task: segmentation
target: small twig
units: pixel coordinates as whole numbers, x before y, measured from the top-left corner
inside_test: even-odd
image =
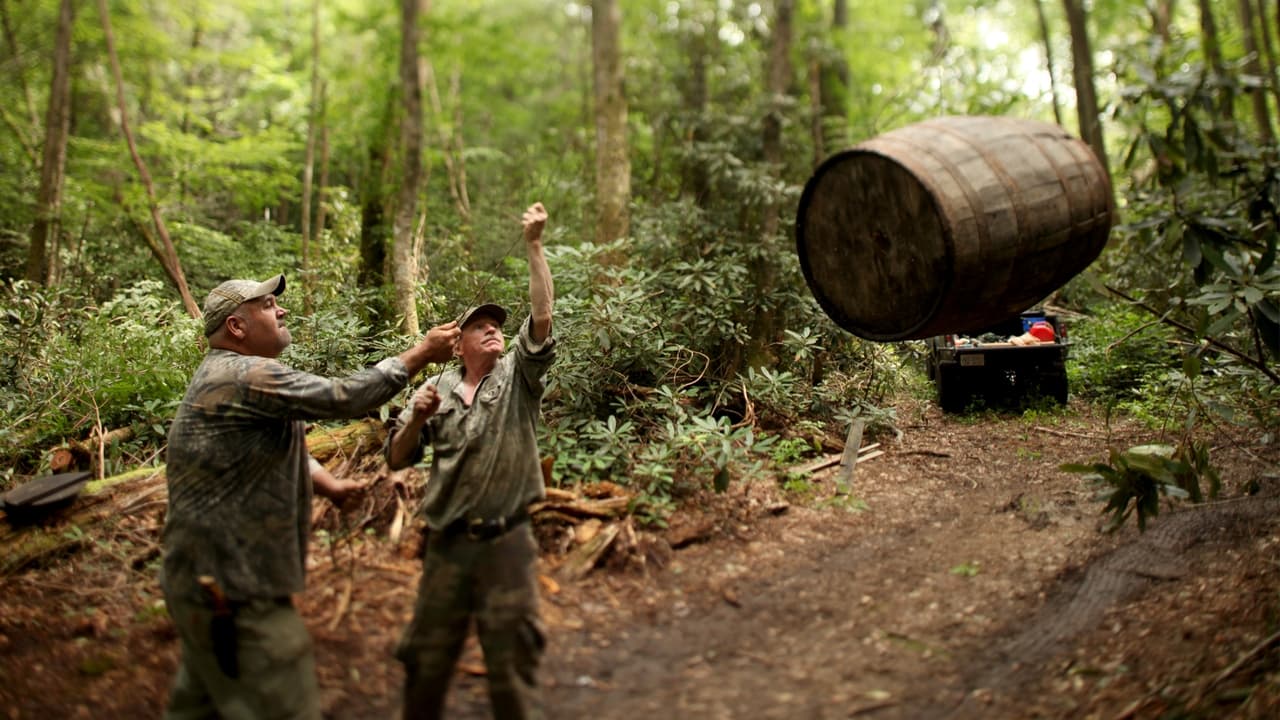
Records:
[[[1106,439],[1089,433],[1081,433],[1068,431],[1058,430],[1042,426],[1033,426],[1034,430],[1062,437],[1075,437],[1096,440]]]
[[[353,588],[353,582],[349,576],[344,584],[343,591],[339,598],[337,607],[334,614],[327,627],[330,632],[334,631],[340,623],[349,606]]]
[[[741,656],[758,662],[770,668],[776,668],[777,664],[772,660],[762,655],[745,650],[739,649],[736,653]]]
[[[848,717],[854,717],[897,705],[897,701],[891,700],[886,700],[855,708],[849,712]]]
[[[950,458],[952,454],[944,452],[929,450],[913,450],[896,453],[900,456],[913,455],[923,455],[931,457],[946,458]]]
[[[119,591],[120,584],[99,587],[66,585],[55,583],[36,581],[29,577],[21,577],[16,579],[32,587],[66,592],[81,597],[88,597],[108,593],[115,593]]]
[[[365,562],[362,567],[386,571],[408,576],[412,577],[418,575],[421,569],[416,568],[407,568],[383,563],[373,562]]]
[[[105,476],[105,434],[100,415],[100,409],[95,395],[90,395],[93,402],[95,422],[94,433],[97,439],[98,459],[98,466],[96,476],[96,480],[102,480]]]
[[[1277,631],[1260,642],[1230,665],[1209,683],[1205,690],[1207,692],[1239,670],[1243,665],[1261,653],[1280,638],[1280,631]]]
[[[1267,377],[1275,384],[1280,384],[1280,375],[1268,368],[1264,362],[1254,358],[1214,338],[1206,336],[1203,340],[1213,346],[1218,348],[1254,368]],[[1104,288],[1126,301],[1160,317],[1163,322],[1179,329],[1194,337],[1198,336],[1195,330],[1185,324],[1167,317],[1167,313],[1163,316],[1153,307],[1142,301],[1135,299],[1119,290],[1104,284]]]

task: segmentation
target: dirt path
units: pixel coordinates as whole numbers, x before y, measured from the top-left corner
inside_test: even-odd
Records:
[[[549,599],[553,619],[575,618],[556,636],[548,657],[548,704],[559,718],[632,718],[656,714],[684,718],[880,718],[1090,716],[1107,707],[1112,716],[1146,697],[1146,691],[1114,700],[1081,686],[1149,682],[1123,665],[1143,660],[1153,674],[1189,657],[1186,645],[1158,646],[1153,631],[1214,638],[1251,612],[1258,625],[1239,629],[1242,644],[1261,639],[1267,614],[1280,614],[1279,577],[1265,550],[1280,541],[1280,500],[1271,497],[1166,515],[1143,537],[1131,529],[1114,535],[1102,534],[1094,490],[1056,466],[1099,459],[1104,437],[1086,423],[1045,428],[1016,418],[969,425],[936,417],[908,431],[886,456],[859,468],[855,492],[863,509],[793,506],[784,516],[772,517],[758,501],[715,543],[682,551],[668,568],[645,578],[601,577],[572,600]],[[1129,639],[1104,629],[1143,599],[1155,605],[1137,619],[1148,623]],[[486,717],[478,682],[456,703],[463,717]],[[1172,598],[1209,605],[1182,627],[1184,607],[1161,608]],[[1233,649],[1199,648],[1203,664],[1222,667]],[[818,495],[830,495],[831,478],[819,478]]]
[[[1235,709],[1244,717],[1272,717],[1280,707],[1280,648],[1264,642],[1280,618],[1278,451],[1222,438],[1214,455],[1229,493],[1259,480],[1263,491],[1256,497],[1160,516],[1148,532],[1100,533],[1100,504],[1080,477],[1057,470],[1060,463],[1100,460],[1108,439],[1093,417],[957,419],[922,410],[896,439],[881,439],[887,454],[859,466],[852,498],[833,499],[831,473],[816,475],[809,491],[786,494],[772,481],[742,488],[685,509],[665,538],[707,536],[707,541],[670,551],[656,538],[646,566],[598,570],[581,583],[547,587],[544,609],[549,641],[544,676],[550,718],[746,718],[1155,717],[1199,699],[1198,710]],[[157,717],[176,661],[176,646],[151,582],[137,570],[120,575],[118,558],[99,550],[5,582],[0,588],[0,718]],[[389,650],[408,617],[417,566],[375,539],[342,548],[318,548],[303,611],[314,633],[328,717],[385,720],[396,713],[400,675]],[[467,652],[450,702],[452,718],[487,718],[478,650]],[[1152,439],[1137,426],[1112,429],[1112,439],[1123,447]]]

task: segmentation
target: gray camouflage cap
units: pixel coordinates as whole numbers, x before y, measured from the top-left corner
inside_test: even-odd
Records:
[[[264,281],[245,280],[239,279],[226,281],[212,290],[206,298],[203,309],[205,337],[209,337],[222,327],[228,317],[244,302],[270,295],[280,296],[285,292],[285,276],[281,274]]]
[[[495,320],[500,327],[505,323],[507,316],[507,311],[497,304],[487,303],[472,307],[465,311],[460,317],[458,322],[459,329],[463,329],[474,320],[483,317],[489,317]]]

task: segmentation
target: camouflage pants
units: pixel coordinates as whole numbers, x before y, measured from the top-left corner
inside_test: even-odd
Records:
[[[222,719],[227,720],[320,720],[319,697],[311,639],[301,618],[292,605],[284,601],[262,600],[248,602],[238,608],[235,619],[239,675],[237,679],[228,678],[218,666],[211,639],[212,610],[205,605],[167,597],[166,602],[180,639],[181,659],[165,716],[166,720]]]
[[[441,717],[449,683],[473,618],[486,662],[489,697],[495,719],[542,718],[535,675],[544,647],[544,635],[537,615],[536,542],[527,522],[490,541],[473,541],[460,534],[450,536],[435,532],[429,535],[414,617],[395,652],[405,667],[406,675],[403,717],[407,720],[427,720]]]

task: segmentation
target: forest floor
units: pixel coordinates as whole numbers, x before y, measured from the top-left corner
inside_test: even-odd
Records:
[[[578,582],[556,581],[564,529],[539,522],[548,649],[542,670],[548,718],[1037,718],[1280,717],[1280,444],[1233,432],[1208,438],[1223,479],[1223,498],[1207,505],[1165,507],[1142,534],[1131,521],[1108,534],[1097,489],[1059,464],[1101,462],[1109,444],[1122,449],[1159,439],[1139,424],[1110,423],[1083,406],[1058,414],[946,416],[930,405],[899,408],[901,436],[877,437],[885,454],[858,464],[849,496],[835,494],[833,467],[800,479],[733,484],[727,493],[689,498],[666,528],[639,531],[638,553],[610,559]],[[85,538],[78,551],[0,581],[0,719],[137,718],[160,716],[179,652],[153,576],[162,502],[153,500],[119,517],[108,536]],[[410,614],[419,572],[409,538],[393,545],[382,531],[347,537],[321,535],[313,547],[308,591],[297,600],[314,636],[326,717],[355,720],[397,718],[402,671],[390,653]],[[452,718],[488,718],[482,656],[473,644],[465,651],[449,702]]]

